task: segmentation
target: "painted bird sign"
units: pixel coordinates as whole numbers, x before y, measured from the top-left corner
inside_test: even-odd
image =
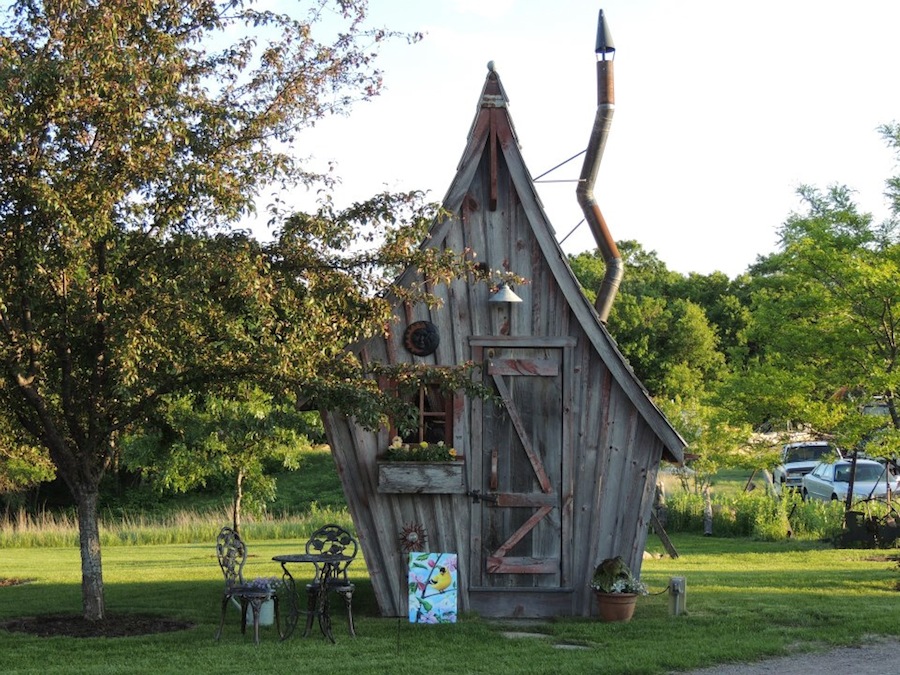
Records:
[[[457,555],[453,553],[438,553],[414,552],[409,554],[409,571],[408,578],[409,600],[408,605],[410,623],[436,624],[441,623],[456,623],[458,602]]]

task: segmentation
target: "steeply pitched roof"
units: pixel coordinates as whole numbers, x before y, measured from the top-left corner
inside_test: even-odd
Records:
[[[633,372],[582,290],[555,236],[521,154],[516,133],[507,107],[508,99],[496,70],[489,63],[489,69],[465,149],[443,203],[444,209],[458,213],[485,152],[493,152],[499,146],[532,230],[546,261],[568,304],[597,352],[619,385],[666,447],[669,459],[679,463],[683,463],[685,442],[654,403],[643,385]],[[431,239],[432,245],[441,242],[453,224],[453,218],[435,223]],[[488,139],[497,139],[497,143],[488,143]]]

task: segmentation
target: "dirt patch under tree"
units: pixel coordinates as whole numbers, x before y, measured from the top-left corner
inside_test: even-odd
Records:
[[[55,637],[59,636],[81,638],[89,638],[104,637],[109,638],[148,635],[189,629],[195,625],[190,622],[148,614],[123,614],[109,614],[105,619],[98,621],[90,621],[79,615],[65,614],[22,617],[4,621],[0,626],[9,632],[20,632],[43,637]]]

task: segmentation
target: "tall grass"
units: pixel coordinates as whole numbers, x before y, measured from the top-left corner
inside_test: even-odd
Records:
[[[221,527],[231,522],[230,512],[224,509],[220,511],[180,511],[162,515],[138,514],[100,517],[101,546],[181,544],[204,543],[214,540]],[[23,509],[14,514],[5,516],[0,522],[0,548],[70,547],[78,545],[78,526],[76,518],[70,513],[42,512],[32,516]],[[258,540],[296,539],[305,537],[324,524],[335,523],[352,531],[352,521],[346,509],[327,507],[322,509],[315,503],[302,514],[281,513],[277,515],[247,516],[240,525],[244,538]]]
[[[780,541],[792,538],[814,541],[831,541],[843,531],[844,505],[838,502],[804,502],[794,493],[778,499],[761,492],[734,492],[712,497],[712,529],[715,536],[751,538],[760,541]],[[222,509],[184,510],[157,513],[110,511],[100,518],[101,546],[199,543],[212,541],[222,526],[231,522],[230,510]],[[33,515],[22,509],[0,518],[0,548],[68,547],[78,545],[78,522],[73,513],[43,511]],[[259,540],[294,539],[307,536],[316,528],[327,523],[335,523],[352,530],[352,520],[345,506],[320,506],[313,501],[306,510],[296,513],[281,510],[257,515],[246,515],[241,526],[243,535]],[[667,499],[666,532],[703,534],[705,529],[705,504],[702,496],[692,492],[675,491]]]
[[[843,502],[802,501],[798,493],[790,493],[779,498],[757,491],[712,496],[712,529],[715,536],[746,537],[761,541],[780,541],[792,538],[821,541],[831,541],[842,532],[845,511]],[[703,533],[705,525],[705,502],[702,496],[692,492],[676,491],[667,498],[667,532]],[[873,515],[883,515],[887,510],[887,504],[874,502],[855,506]]]

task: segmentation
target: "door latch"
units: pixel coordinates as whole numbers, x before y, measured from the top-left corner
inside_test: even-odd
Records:
[[[491,494],[484,494],[477,490],[470,490],[467,494],[472,497],[474,503],[479,503],[483,501],[494,503],[498,503],[498,496]]]

